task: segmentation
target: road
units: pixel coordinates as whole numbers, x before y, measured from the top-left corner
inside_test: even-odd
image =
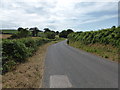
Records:
[[[86,52],[72,47],[66,44],[66,41],[63,41],[52,45],[48,47],[48,49],[45,60],[45,69],[43,83],[43,87],[48,88],[118,88],[118,63],[104,59],[102,58]]]

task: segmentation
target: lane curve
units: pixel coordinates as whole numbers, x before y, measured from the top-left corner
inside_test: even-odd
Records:
[[[45,60],[45,70],[44,74],[43,85],[45,88],[49,88],[51,84],[50,77],[54,76],[55,75],[63,75],[68,77],[69,81],[72,86],[72,88],[118,88],[118,63],[110,61],[94,55],[78,49],[72,47],[66,44],[66,40],[52,45],[48,47],[48,48]],[[59,79],[58,83],[60,81]],[[57,84],[57,79],[56,82]],[[63,86],[62,88],[64,88]]]

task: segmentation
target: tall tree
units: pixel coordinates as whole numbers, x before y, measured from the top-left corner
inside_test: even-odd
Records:
[[[60,34],[59,33],[59,31],[56,31],[56,35]]]
[[[39,29],[36,27],[28,29],[32,31],[32,35],[33,37],[38,36]]]
[[[52,31],[48,28],[44,28],[45,32],[44,30],[44,33],[50,32]]]
[[[67,34],[68,35],[66,30],[62,30],[64,31],[60,32],[59,37],[67,38]]]
[[[20,31],[23,30],[23,29],[24,28],[20,27],[16,30]]]
[[[73,32],[75,32],[71,29],[67,29],[67,33],[69,34]]]
[[[75,32],[71,29],[67,29],[67,31],[65,30],[64,29],[61,33],[60,31],[59,37],[67,38],[68,34],[73,33],[71,32]]]

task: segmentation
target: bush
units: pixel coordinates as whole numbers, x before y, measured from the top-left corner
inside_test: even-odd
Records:
[[[6,62],[4,62],[6,63],[1,66],[3,67],[2,72],[3,74],[9,71],[13,71],[11,70],[15,69],[16,62],[14,60],[10,60]]]
[[[46,37],[46,38],[51,39],[55,39],[55,33],[53,32],[47,32],[45,33]]]
[[[111,27],[113,28],[104,29],[97,31],[90,31],[78,33],[73,33],[68,35],[68,37],[69,41],[73,42],[77,41],[87,45],[88,44],[101,43],[106,44],[110,44],[114,46],[119,47],[120,45],[120,29],[118,26],[117,28],[113,27],[115,28]]]
[[[25,58],[28,57],[28,53],[26,52],[28,52],[27,48],[24,43],[18,42],[20,41],[15,40],[11,41],[13,40],[5,40],[7,41],[3,41],[3,58],[5,56],[10,57],[15,59],[15,61],[20,62],[24,61]]]
[[[62,30],[64,31],[60,32],[59,37],[66,38],[67,38],[67,37],[69,34],[75,32],[71,29],[67,29],[69,30]]]
[[[21,38],[28,37],[30,35],[30,31],[26,30],[28,29],[18,28],[18,32],[14,34],[9,38],[12,39]],[[20,30],[19,31],[19,29],[20,29]]]
[[[12,70],[13,67],[18,63],[20,63],[25,62],[27,57],[32,56],[35,51],[37,50],[38,46],[39,46],[50,41],[49,39],[41,38],[35,38],[37,39],[29,38],[21,38],[23,39],[11,40],[4,39],[2,43],[2,50],[3,48],[2,53],[3,57],[2,59],[3,73],[7,72],[11,70]]]

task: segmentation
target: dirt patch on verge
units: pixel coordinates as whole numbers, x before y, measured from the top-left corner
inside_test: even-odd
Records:
[[[1,38],[5,39],[11,37],[9,36],[13,36],[10,34],[0,34],[0,39],[3,39]]]
[[[5,88],[40,88],[42,87],[42,83],[44,68],[44,62],[46,51],[48,46],[52,44],[53,42],[49,43],[48,43],[42,46],[40,46],[37,52],[32,57],[28,58],[28,62],[21,64],[17,66],[16,70],[15,70],[11,72],[9,72],[2,76],[2,87]]]

